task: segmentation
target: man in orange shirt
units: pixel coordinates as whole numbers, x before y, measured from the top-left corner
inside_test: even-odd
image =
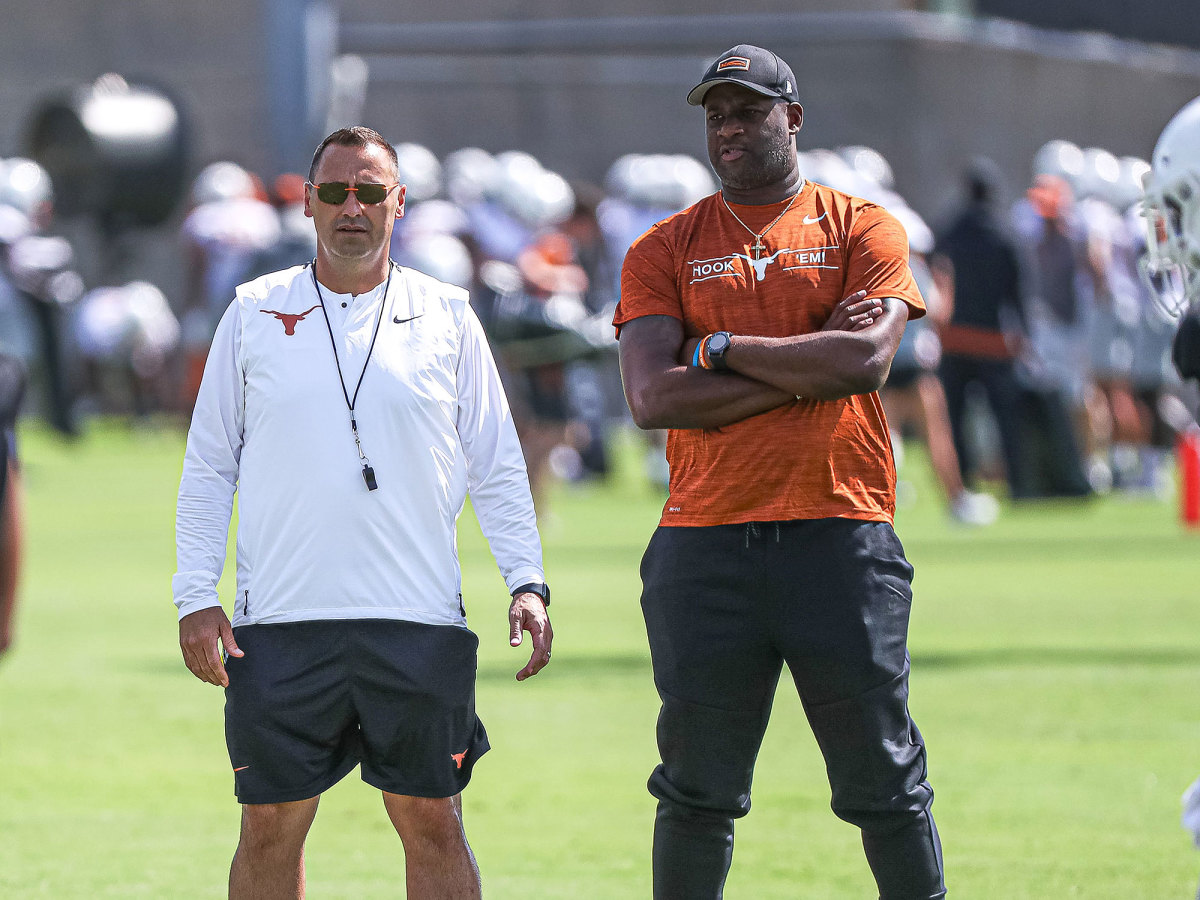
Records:
[[[922,739],[907,710],[911,567],[893,530],[895,474],[886,420],[878,397],[907,320],[926,311],[908,267],[905,230],[884,209],[802,178],[794,138],[804,119],[792,71],[775,53],[741,44],[717,57],[687,99],[705,110],[708,153],[722,190],[653,227],[627,253],[616,317],[626,397],[639,428],[669,428],[670,495],[642,563],[642,603],[662,706],[657,729],[662,762],[650,778],[649,790],[659,800],[653,851],[655,898],[720,898],[731,859],[734,820],[748,812],[753,769],[783,664],[787,664],[827,764],[836,814],[861,828],[864,847],[883,900],[943,897],[945,890]]]

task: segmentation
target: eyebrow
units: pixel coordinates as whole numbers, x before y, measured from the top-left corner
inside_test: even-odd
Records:
[[[744,100],[733,103],[726,107],[724,111],[735,111],[749,109],[771,108],[778,102],[782,102],[782,98],[777,99],[764,96],[760,98],[748,98]],[[714,109],[705,108],[706,115],[712,113],[719,111]]]

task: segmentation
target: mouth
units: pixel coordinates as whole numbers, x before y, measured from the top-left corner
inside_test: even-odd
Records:
[[[731,162],[741,158],[745,155],[745,150],[741,148],[728,146],[720,148],[719,153],[720,159],[724,162]]]
[[[342,222],[337,225],[335,229],[338,233],[359,234],[366,233],[368,230],[366,226],[355,222]]]

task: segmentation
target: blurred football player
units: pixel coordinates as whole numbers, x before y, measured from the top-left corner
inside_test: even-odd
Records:
[[[1173,347],[1173,360],[1184,378],[1200,378],[1200,284],[1200,98],[1196,98],[1180,110],[1165,127],[1153,151],[1150,173],[1146,177],[1146,194],[1144,204],[1148,233],[1147,253],[1142,265],[1142,272],[1152,293],[1169,313],[1182,316]]]
[[[1151,160],[1151,170],[1146,177],[1144,206],[1148,233],[1147,253],[1143,261],[1142,272],[1152,293],[1169,313],[1182,315],[1171,352],[1176,368],[1184,379],[1200,378],[1200,100],[1199,96],[1187,104],[1169,121],[1157,141]],[[1200,783],[1198,779],[1183,796],[1184,811],[1182,821],[1200,847]]]

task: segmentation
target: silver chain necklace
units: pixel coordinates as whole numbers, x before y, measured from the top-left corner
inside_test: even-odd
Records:
[[[720,195],[722,202],[727,210],[733,217],[755,240],[750,249],[753,253],[755,262],[759,260],[765,249],[763,238],[783,217],[790,209],[805,186],[806,181],[802,180],[792,198],[777,217],[760,232],[756,232],[747,226],[732,209],[725,198],[722,191]]]

